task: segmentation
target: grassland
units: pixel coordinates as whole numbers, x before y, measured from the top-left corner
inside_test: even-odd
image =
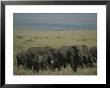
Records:
[[[54,71],[48,70],[44,71],[40,71],[38,74],[36,71],[34,74],[32,70],[27,70],[22,67],[22,66],[17,69],[16,66],[16,59],[15,57],[18,52],[27,50],[28,48],[33,47],[38,47],[49,46],[54,48],[58,48],[62,46],[80,45],[87,45],[89,47],[93,46],[97,46],[97,31],[95,30],[80,30],[76,31],[78,30],[70,31],[43,31],[39,30],[41,31],[29,30],[17,30],[17,31],[15,30],[13,35],[14,41],[13,39],[14,47],[13,45],[14,49],[14,74],[19,75],[17,74],[22,75],[96,75],[97,73],[97,69],[95,68],[88,68],[78,69],[78,71],[76,73],[72,71],[72,69],[68,66],[65,70],[63,67],[61,71],[58,71],[57,69]]]

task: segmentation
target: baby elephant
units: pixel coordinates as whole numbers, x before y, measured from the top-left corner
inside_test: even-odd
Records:
[[[25,66],[26,62],[26,52],[24,51],[19,52],[16,56],[17,64],[17,69],[20,65]]]
[[[38,58],[39,68],[43,70],[43,69],[47,69],[49,65],[49,56],[45,53],[46,54],[38,55]]]

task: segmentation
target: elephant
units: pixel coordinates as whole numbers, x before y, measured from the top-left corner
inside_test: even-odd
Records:
[[[43,70],[48,68],[49,66],[49,61],[50,57],[49,59],[48,54],[44,53],[40,54],[38,54],[34,55],[33,64],[33,68],[34,72],[36,70],[38,73],[40,69]]]
[[[87,46],[85,45],[80,45],[79,47],[78,45],[78,49],[79,59],[79,67],[82,67],[80,68],[84,67],[88,67],[89,65],[90,58],[89,57],[89,50]]]
[[[79,58],[77,46],[63,46],[59,48],[58,51],[58,58],[57,62],[59,66],[60,69],[62,67],[62,65],[65,69],[67,65],[70,65],[75,72],[77,71],[78,62],[78,58]]]
[[[38,55],[38,57],[39,69],[43,69],[41,70],[45,69],[48,69],[49,65],[49,61],[50,59],[48,55],[49,54],[43,53],[45,54]]]
[[[97,65],[96,67],[97,63],[97,47],[94,46],[94,47],[89,48],[89,63],[90,67],[95,67],[96,69]]]
[[[54,57],[52,59],[50,56],[49,62],[49,66],[51,70],[52,68],[53,72],[57,67],[59,70],[58,63],[59,65],[58,60],[58,49],[52,48],[51,49],[51,53],[53,54],[50,54]]]
[[[69,65],[69,57],[67,57],[67,53],[70,46],[63,46],[59,48],[57,54],[57,59],[58,69],[61,70],[59,69],[63,66],[65,69],[68,63]]]
[[[26,52],[24,51],[20,51],[22,52],[17,53],[16,57],[17,63],[17,68],[21,65],[25,67],[26,63]]]
[[[34,61],[35,62],[37,63],[38,57],[38,55],[44,51],[43,47],[32,47],[28,49],[26,54],[27,58],[26,62],[26,66],[28,69],[32,69],[32,67],[36,67],[33,65],[35,65]]]
[[[95,47],[91,47],[89,50],[90,55],[92,58],[93,62],[95,62],[96,64],[97,60],[97,47],[93,46]]]
[[[38,63],[39,60],[38,55],[34,55],[34,58],[33,59],[29,59],[27,60],[32,60],[30,64],[28,65],[31,65],[31,69],[33,66],[33,72],[37,71],[38,73],[39,71],[39,61]]]
[[[48,47],[46,46],[46,47],[32,47],[28,49],[26,55],[27,55],[26,65],[28,69],[32,69],[32,67],[34,68],[34,71],[36,68],[37,67],[37,71],[39,67],[39,65],[42,66],[40,64],[45,63],[42,60],[45,57],[46,58],[48,57],[48,65],[51,65],[51,59],[54,59],[54,57],[51,51],[51,47]],[[41,62],[40,59],[41,59]],[[38,65],[36,66],[36,65]],[[41,58],[42,58],[42,59]]]
[[[76,72],[77,72],[78,64],[79,66],[79,61],[80,57],[78,51],[79,53],[77,46],[72,46],[68,49],[67,56],[71,59],[67,59],[71,62],[69,62],[71,67],[72,67],[73,71]]]

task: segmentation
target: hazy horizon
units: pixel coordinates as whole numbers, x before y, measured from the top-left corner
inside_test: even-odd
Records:
[[[96,30],[97,28],[97,14],[95,13],[14,13],[13,18],[13,24],[14,30],[22,29],[26,30],[24,29],[34,30],[32,29],[37,30],[55,30],[53,31],[58,30],[75,30],[79,29],[81,30],[85,29]]]

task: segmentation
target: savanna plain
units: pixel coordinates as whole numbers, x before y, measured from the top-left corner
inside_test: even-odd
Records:
[[[24,66],[19,66],[19,68],[17,68],[16,61],[16,54],[20,52],[21,51],[26,51],[28,48],[33,47],[42,47],[47,46],[52,47],[57,49],[58,48],[62,46],[66,46],[79,45],[87,45],[89,48],[93,46],[97,46],[97,31],[95,30],[86,30],[88,29],[82,30],[75,30],[67,31],[69,30],[65,31],[57,31],[41,30],[25,30],[19,29],[21,30],[14,30],[13,37],[13,50],[14,54],[13,58],[14,56],[13,65],[13,71],[14,75],[97,75],[97,68],[92,68],[94,67],[88,68],[78,68],[77,72],[74,72],[69,65],[65,68],[62,67],[60,72],[59,70],[58,72],[58,69],[55,69],[55,71],[49,70],[51,69],[45,70],[41,70],[38,72],[33,72],[32,70],[28,70],[23,67]]]

